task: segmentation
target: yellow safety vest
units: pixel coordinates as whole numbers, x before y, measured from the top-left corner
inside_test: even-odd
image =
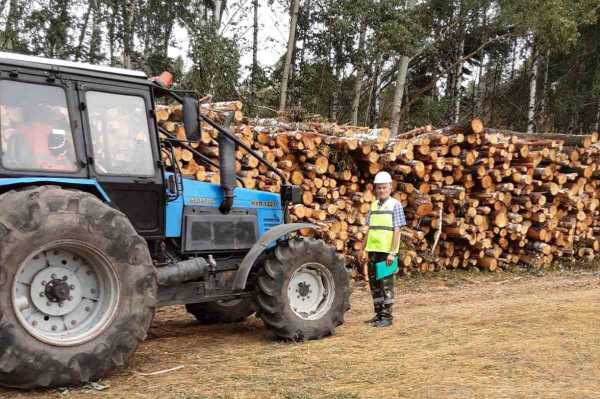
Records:
[[[392,252],[392,247],[394,231],[393,226],[393,211],[396,201],[392,200],[388,198],[383,205],[379,206],[379,201],[375,200],[371,205],[369,221],[369,228],[365,250],[368,252],[379,252],[388,253]]]

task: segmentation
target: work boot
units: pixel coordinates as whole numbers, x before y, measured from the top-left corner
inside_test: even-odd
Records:
[[[383,318],[384,319],[379,319],[379,320],[371,324],[374,327],[387,327],[392,325],[393,323],[391,319],[387,319]]]
[[[365,320],[364,323],[367,324],[371,324],[377,322],[379,320],[380,320],[378,315],[375,315],[374,317],[368,320]]]

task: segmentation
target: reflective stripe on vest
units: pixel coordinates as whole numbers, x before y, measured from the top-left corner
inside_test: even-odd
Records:
[[[370,252],[382,252],[387,253],[391,252],[392,248],[394,230],[393,227],[393,210],[396,202],[389,199],[379,208],[378,200],[374,201],[371,206],[369,221],[369,229],[365,251]]]

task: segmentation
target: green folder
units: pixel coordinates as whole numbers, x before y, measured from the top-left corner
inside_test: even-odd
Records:
[[[384,278],[395,273],[398,269],[398,257],[394,257],[393,261],[388,267],[385,260],[375,264],[375,277],[377,281]]]

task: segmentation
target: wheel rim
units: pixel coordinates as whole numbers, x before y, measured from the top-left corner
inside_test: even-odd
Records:
[[[119,280],[111,262],[97,250],[85,243],[73,240],[63,240],[48,244],[28,256],[20,265],[15,276],[12,292],[13,307],[19,322],[27,332],[40,341],[56,346],[67,346],[80,345],[93,339],[103,332],[110,324],[118,308],[120,293]]]
[[[289,280],[288,287],[288,299],[291,308],[296,315],[305,320],[314,320],[319,319],[331,309],[333,303],[335,291],[335,285],[332,273],[326,267],[319,263],[306,263],[296,270]]]

